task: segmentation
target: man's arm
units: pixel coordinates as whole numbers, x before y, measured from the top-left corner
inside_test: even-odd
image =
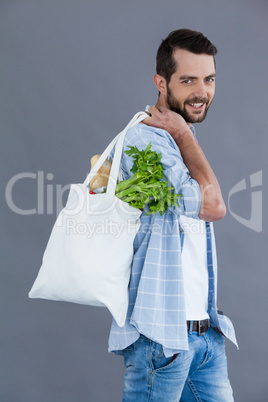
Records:
[[[185,164],[187,167],[192,178],[193,178],[198,182],[201,192],[201,204],[199,214],[199,218],[205,221],[216,221],[222,219],[226,213],[226,209],[219,184],[216,177],[205,156],[201,148],[198,144],[185,120],[179,115],[160,105],[159,108],[151,107],[149,109],[151,116],[147,118],[143,121],[145,124],[166,130],[173,138],[179,148]]]

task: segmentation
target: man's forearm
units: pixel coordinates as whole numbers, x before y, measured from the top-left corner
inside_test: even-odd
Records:
[[[201,204],[199,214],[200,219],[207,221],[216,221],[223,218],[226,213],[226,208],[222,196],[220,187],[216,177],[205,156],[200,146],[199,146],[192,133],[189,126],[181,116],[173,112],[162,106],[150,107],[149,110],[151,116],[144,120],[145,123],[152,126],[164,129],[169,132],[177,144],[179,148],[185,164],[190,172],[191,177],[197,181],[200,187],[201,193]]]
[[[199,214],[200,219],[207,221],[216,221],[223,218],[226,213],[226,208],[222,196],[220,186],[214,173],[201,148],[193,136],[189,128],[183,132],[173,133],[173,137],[179,148],[185,164],[189,170],[191,177],[197,181],[200,187],[201,193],[201,204]]]

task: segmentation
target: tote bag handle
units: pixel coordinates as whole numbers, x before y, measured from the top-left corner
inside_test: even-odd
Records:
[[[115,145],[115,151],[114,155],[111,169],[109,177],[107,189],[107,193],[115,195],[115,189],[119,172],[120,165],[123,147],[124,141],[125,136],[128,129],[134,126],[149,116],[146,112],[139,112],[135,114],[135,115],[127,125],[122,132],[119,133],[111,142],[104,151],[86,178],[84,182],[85,185],[88,186],[114,147]]]

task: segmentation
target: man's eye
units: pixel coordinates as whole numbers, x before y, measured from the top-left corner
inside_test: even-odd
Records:
[[[211,77],[212,78],[207,78],[207,80],[205,81],[210,82],[214,82],[215,80],[215,78]]]
[[[187,80],[181,81],[186,84],[189,84],[193,81],[189,79]]]

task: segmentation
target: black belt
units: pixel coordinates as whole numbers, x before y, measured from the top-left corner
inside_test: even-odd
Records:
[[[200,336],[201,335],[204,334],[209,329],[210,325],[210,320],[208,319],[204,319],[206,320],[195,321],[187,321],[187,328],[189,332],[191,323],[192,322],[192,331],[198,332]]]

